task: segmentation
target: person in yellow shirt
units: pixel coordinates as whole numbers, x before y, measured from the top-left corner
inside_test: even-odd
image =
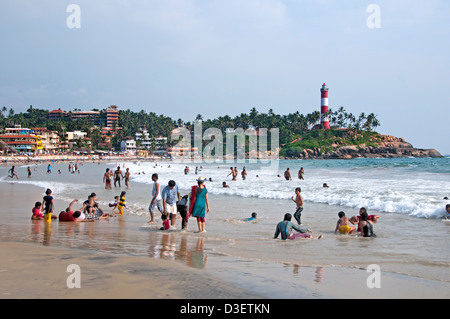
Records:
[[[128,209],[128,208],[125,203],[125,201],[126,191],[122,191],[120,195],[118,206],[118,214],[123,215],[123,209],[124,207]]]

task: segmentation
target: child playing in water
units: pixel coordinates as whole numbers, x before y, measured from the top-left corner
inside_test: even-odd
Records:
[[[113,207],[112,213],[113,211],[113,214],[115,210],[118,205],[119,201],[119,196],[115,196],[113,201],[109,202],[109,207]]]
[[[166,230],[170,229],[170,223],[165,214],[162,214],[161,218],[163,221],[163,226],[159,229],[162,230]]]
[[[349,218],[344,215],[346,214],[342,211],[338,213],[339,218],[337,222],[336,228],[334,232],[335,233],[337,233],[338,230],[340,234],[352,234],[355,232],[356,228],[357,227],[351,227],[349,224]]]
[[[294,200],[294,197],[290,198],[296,203],[296,210],[294,214],[294,217],[298,224],[301,225],[301,213],[303,210],[303,200],[301,194],[301,188],[299,187],[298,186],[295,190],[296,197]]]
[[[255,212],[252,213],[250,218],[245,220],[246,221],[256,221],[257,217],[257,213]]]
[[[125,201],[126,191],[122,191],[119,198],[118,209],[119,213],[117,214],[123,215],[123,208],[129,208],[125,205]]]
[[[52,191],[49,189],[47,189],[45,194],[47,195],[43,197],[43,203],[45,204],[44,209],[44,219],[47,221],[51,221],[52,218],[57,218],[56,216],[52,216],[52,214],[54,206],[52,194]]]
[[[31,219],[36,220],[43,220],[44,218],[44,216],[41,210],[41,206],[42,206],[41,202],[36,202],[35,205],[32,210],[32,215]]]

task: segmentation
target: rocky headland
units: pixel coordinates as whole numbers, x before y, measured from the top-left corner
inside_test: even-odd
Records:
[[[403,138],[399,138],[394,136],[389,135],[373,134],[366,143],[354,143],[349,145],[349,138],[338,138],[328,144],[324,143],[319,146],[310,148],[306,147],[301,148],[301,150],[297,150],[296,154],[282,154],[281,158],[288,159],[342,159],[365,158],[388,158],[411,157],[426,157],[435,158],[444,157],[435,149],[423,149],[415,148]],[[353,136],[351,141],[356,141],[358,136]],[[298,139],[293,142],[297,143],[302,139]]]

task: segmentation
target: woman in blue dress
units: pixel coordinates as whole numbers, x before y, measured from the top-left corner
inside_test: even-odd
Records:
[[[201,176],[197,181],[198,182],[198,186],[192,188],[191,195],[191,200],[194,199],[195,201],[193,205],[192,216],[197,218],[197,223],[199,232],[206,232],[205,227],[205,219],[206,213],[210,213],[209,212],[208,191],[204,185],[204,180]],[[193,191],[196,194],[192,194]]]

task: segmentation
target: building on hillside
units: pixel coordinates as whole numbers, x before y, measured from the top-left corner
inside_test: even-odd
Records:
[[[90,140],[91,139],[87,138],[87,134],[86,132],[78,131],[74,131],[72,132],[66,132],[65,135],[65,139],[64,146],[61,148],[68,150],[72,149],[78,145],[86,146],[90,146]]]
[[[91,122],[94,125],[99,126],[102,124],[102,120],[100,116],[100,111],[73,111],[71,114],[71,119],[75,121],[76,120],[83,118],[88,118]]]
[[[106,127],[109,128],[114,129],[112,128],[118,129],[119,127],[119,112],[116,105],[111,105],[111,106],[107,108],[105,112],[106,114]]]
[[[43,153],[48,153],[53,154],[57,152],[61,151],[60,144],[60,139],[57,131],[52,131],[42,127],[32,128],[33,133],[40,136],[41,138],[43,149]]]
[[[167,154],[167,137],[158,137],[154,138],[149,136],[149,134],[147,130],[140,130],[142,131],[136,133],[135,136],[136,143],[139,149],[145,149],[152,152],[153,154],[161,156]]]
[[[67,116],[67,112],[62,110],[59,108],[60,109],[50,111],[48,114],[48,119],[51,120],[58,120]]]
[[[181,158],[191,158],[197,156],[198,156],[198,148],[196,147],[185,147],[175,146],[167,149],[167,155],[172,158],[174,159]]]
[[[124,137],[120,145],[120,151],[124,153],[128,153],[130,155],[135,155],[136,153],[137,148],[136,145],[136,141],[131,137]]]

